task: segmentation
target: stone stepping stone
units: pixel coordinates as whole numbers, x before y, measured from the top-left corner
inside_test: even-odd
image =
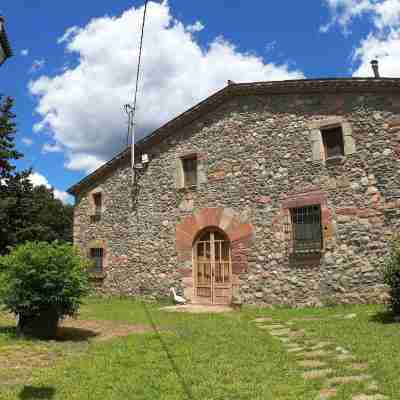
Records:
[[[265,330],[269,330],[269,327],[267,326],[261,325],[257,325],[257,328],[260,329]]]
[[[266,325],[268,329],[277,329],[275,330],[284,329],[288,329],[287,326],[280,324],[273,324],[271,325]]]
[[[333,388],[328,388],[330,389],[321,389],[318,396],[317,396],[316,400],[326,400],[336,396],[337,394],[337,390]]]
[[[302,347],[294,347],[290,348],[286,351],[289,353],[295,353],[304,351],[304,348]]]
[[[309,359],[310,358],[317,358],[326,357],[331,355],[331,352],[323,350],[316,350],[314,351],[310,351],[302,353],[301,355]]]
[[[331,369],[317,369],[315,370],[311,370],[303,373],[302,375],[304,379],[309,380],[318,379],[323,378],[333,373],[333,370]]]
[[[336,351],[341,354],[346,354],[344,355],[350,354],[350,351],[346,349],[345,349],[342,347],[336,347]]]
[[[326,363],[318,360],[303,360],[298,362],[299,365],[304,368],[314,368],[312,369],[324,367],[326,366]]]
[[[377,383],[376,381],[372,381],[371,383],[367,385],[367,390],[370,391],[378,391],[379,388]]]
[[[301,345],[293,341],[289,343],[285,346],[288,348],[296,348],[300,346]]]
[[[368,369],[369,367],[370,366],[366,363],[354,363],[349,366],[354,370],[359,371],[364,371]]]
[[[294,338],[300,338],[305,336],[307,334],[302,330],[298,330],[300,331],[293,331],[289,333],[289,337]]]
[[[341,354],[336,357],[336,359],[339,361],[346,361],[355,360],[355,357],[353,355],[349,354]]]
[[[329,379],[327,383],[331,386],[341,385],[344,384],[362,382],[366,380],[371,379],[371,375],[360,375],[356,376],[347,376],[337,377]]]
[[[311,350],[318,350],[323,349],[332,345],[332,343],[330,342],[320,342],[316,344],[311,347]]]
[[[348,319],[346,320],[350,319],[353,319],[357,317],[357,314],[353,313],[349,314],[348,314],[343,317],[343,319]]]
[[[381,394],[368,395],[364,394],[360,394],[352,397],[352,400],[385,400],[389,399],[388,397]]]
[[[270,331],[270,333],[272,336],[276,336],[278,337],[283,336],[287,336],[291,331],[288,329],[283,329],[281,330],[276,330]]]
[[[254,319],[253,322],[260,323],[267,322],[271,322],[274,320],[270,317],[261,317]]]

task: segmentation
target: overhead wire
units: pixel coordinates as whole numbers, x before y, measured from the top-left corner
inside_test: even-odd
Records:
[[[137,70],[135,88],[134,92],[133,107],[130,103],[125,105],[125,111],[128,115],[128,129],[126,141],[127,143],[127,147],[129,146],[130,136],[131,138],[133,124],[135,123],[135,118],[137,106],[138,94],[141,66],[142,54],[143,50],[144,34],[145,22],[146,24],[147,9],[149,0],[146,0],[145,3],[143,16],[141,29],[141,33],[139,45],[139,50]],[[135,140],[132,138],[132,142]],[[131,144],[134,145],[134,143]]]
[[[143,46],[144,36],[144,31],[147,13],[147,8],[149,0],[146,0],[144,9],[141,32],[136,80],[133,103],[133,107],[131,104],[127,104],[123,107],[128,116],[127,148],[129,146],[129,140],[132,135],[135,123],[135,116],[137,108],[138,94]],[[144,302],[142,302],[144,309],[153,329],[157,336],[170,362],[172,367],[179,379],[183,390],[189,400],[194,398],[190,388],[183,377],[173,356],[160,334],[156,326],[149,310]],[[140,261],[141,246],[140,246],[139,211],[136,206],[136,223],[137,251]],[[136,175],[134,169],[134,164],[132,170],[133,176],[133,186],[137,186]],[[132,136],[132,146],[134,146],[134,139]],[[136,196],[138,196],[137,192]]]

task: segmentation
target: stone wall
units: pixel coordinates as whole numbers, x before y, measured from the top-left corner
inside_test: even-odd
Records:
[[[337,94],[248,95],[236,97],[145,151],[150,155],[151,162],[137,177],[138,191],[131,193],[129,159],[119,163],[109,174],[78,196],[75,211],[74,239],[83,251],[87,251],[90,241],[101,240],[106,248],[106,267],[103,275],[96,277],[99,291],[156,297],[168,295],[169,287],[175,286],[183,293],[187,271],[190,254],[182,257],[177,246],[177,226],[207,209],[230,210],[235,219],[252,228],[252,241],[246,241],[244,247],[246,266],[237,275],[237,290],[246,303],[266,304],[313,305],[331,302],[343,303],[381,301],[385,295],[379,272],[388,241],[400,226],[400,98],[388,95],[343,93]],[[324,249],[320,259],[298,259],[290,253],[290,239],[285,231],[289,209],[295,204],[312,205],[321,203]],[[332,163],[324,161],[316,134],[317,128],[333,122],[345,124],[346,156]],[[178,157],[194,153],[199,155],[199,183],[195,189],[185,189],[179,184]],[[93,192],[103,192],[104,209],[101,221],[90,223]]]

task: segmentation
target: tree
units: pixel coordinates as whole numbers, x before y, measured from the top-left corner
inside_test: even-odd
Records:
[[[14,141],[16,132],[16,126],[14,120],[16,116],[12,113],[13,101],[9,96],[2,101],[2,97],[0,94],[0,180],[2,185],[6,184],[8,179],[10,178],[16,167],[11,164],[11,160],[16,160],[24,156],[16,150]]]
[[[65,205],[59,200],[55,198],[53,190],[49,189],[44,186],[34,187],[30,194],[30,198],[28,214],[28,219],[30,223],[20,228],[17,233],[17,242],[22,243],[28,241],[37,241],[37,240],[49,242],[56,240],[68,242],[72,242],[72,229],[73,207],[69,205]]]
[[[28,241],[44,241],[51,242],[55,240],[66,241],[72,241],[72,207],[64,204],[55,198],[53,191],[43,186],[34,188],[29,178],[31,170],[17,172],[13,162],[24,156],[15,149],[15,139],[16,131],[15,116],[12,112],[13,101],[9,98],[3,99],[0,95],[0,255],[7,253],[9,248]]]
[[[75,316],[84,298],[89,292],[89,283],[87,270],[89,265],[89,261],[81,257],[72,245],[64,243],[29,242],[14,248],[8,255],[0,257],[0,301],[8,311],[18,315],[18,329],[20,333],[46,339],[56,337],[58,321],[66,316]]]

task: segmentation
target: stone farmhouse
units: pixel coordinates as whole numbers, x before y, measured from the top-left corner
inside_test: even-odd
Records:
[[[264,305],[284,304],[294,306],[383,301],[386,291],[379,272],[390,239],[400,229],[400,79],[376,78],[326,79],[247,83],[229,82],[227,86],[138,142],[135,156],[148,162],[136,166],[133,185],[129,148],[69,189],[76,199],[74,223],[74,243],[93,260],[92,278],[100,292],[152,297],[167,296],[171,286],[193,303],[224,304],[239,302]]]

